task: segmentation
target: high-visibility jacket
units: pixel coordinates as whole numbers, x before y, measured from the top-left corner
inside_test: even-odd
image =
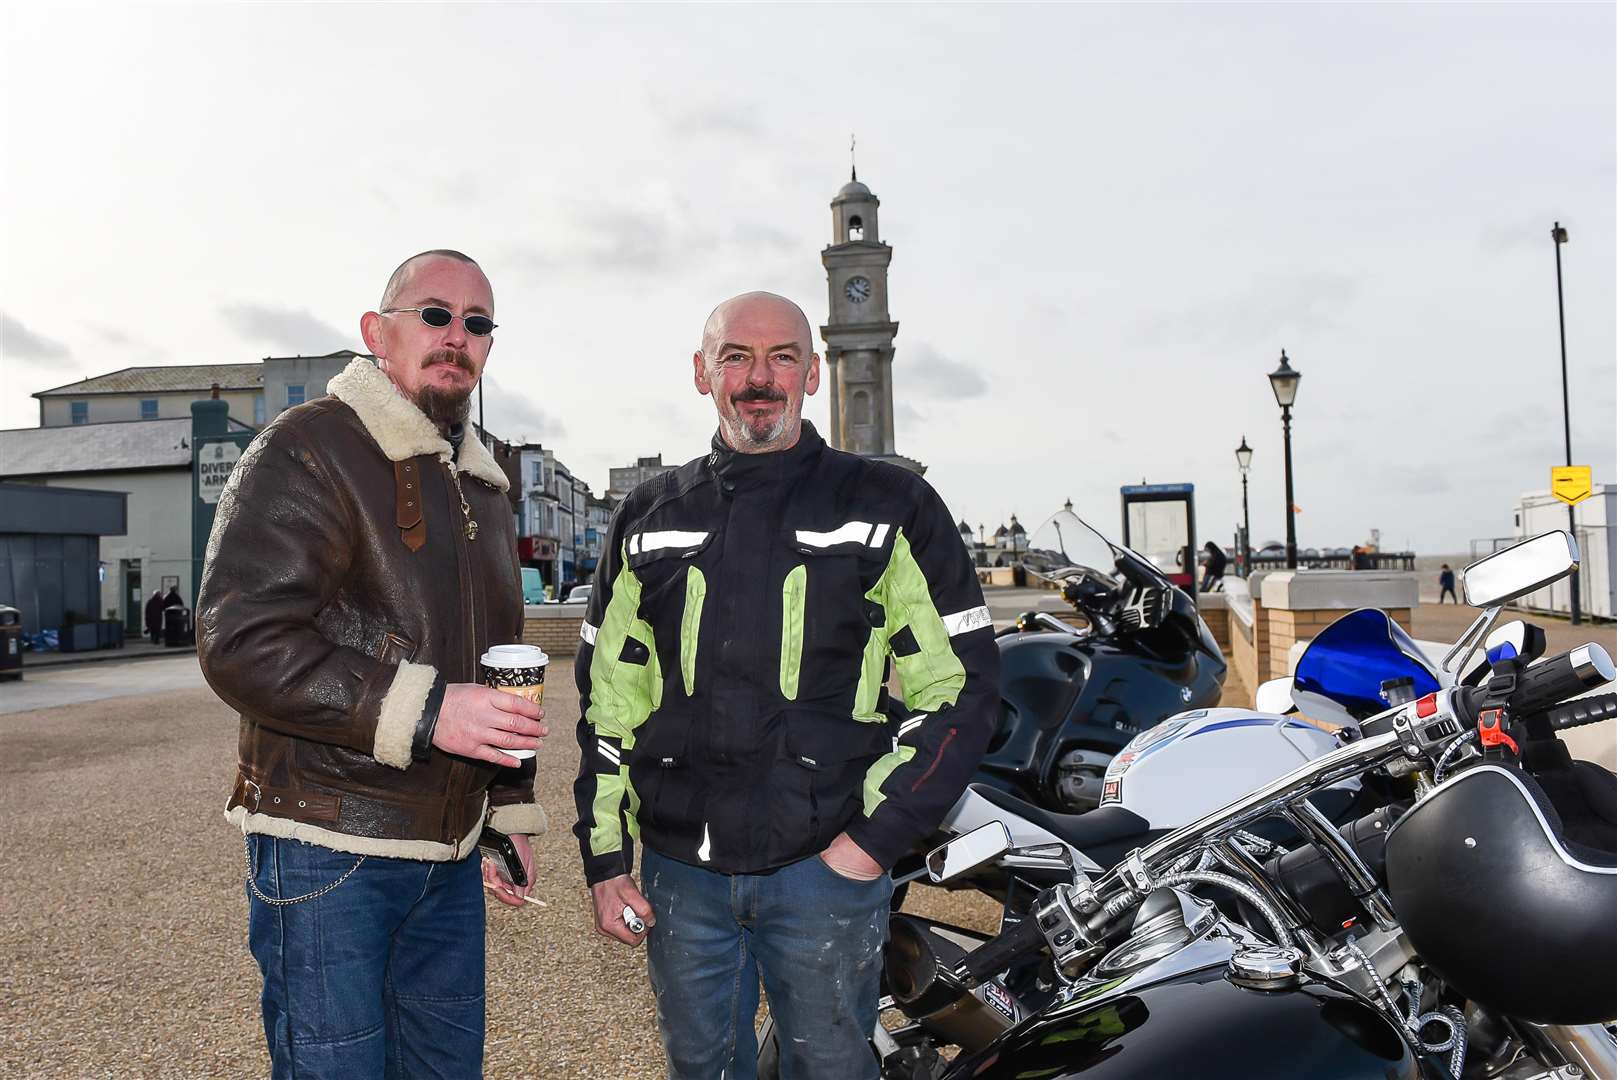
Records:
[[[576,829],[591,884],[632,870],[635,837],[667,857],[727,873],[764,871],[819,852],[843,831],[885,867],[929,835],[968,782],[998,720],[998,657],[989,615],[968,552],[944,503],[923,479],[899,467],[830,449],[806,421],[795,447],[772,454],[735,454],[716,436],[711,453],[637,487],[617,510],[604,544],[574,669],[582,700]],[[885,713],[887,677],[894,667],[912,718],[897,724]]]

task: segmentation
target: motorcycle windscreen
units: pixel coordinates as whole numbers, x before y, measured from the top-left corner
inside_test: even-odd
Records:
[[[1114,588],[1123,584],[1116,567],[1117,556],[1111,543],[1069,510],[1062,510],[1051,516],[1032,534],[1022,560],[1028,568],[1044,576],[1058,580],[1072,575],[1077,571],[1110,583]]]
[[[1385,681],[1408,677],[1413,680],[1413,692],[1416,698],[1440,689],[1440,678],[1410,636],[1383,611],[1368,608],[1353,611],[1331,624],[1312,640],[1299,659],[1294,676],[1293,694],[1317,695],[1337,704],[1360,721],[1389,707],[1380,694]]]

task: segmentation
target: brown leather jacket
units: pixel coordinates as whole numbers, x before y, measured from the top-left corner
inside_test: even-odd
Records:
[[[327,387],[331,395],[286,411],[259,435],[237,463],[217,509],[198,601],[198,641],[203,673],[214,690],[241,714],[238,775],[225,816],[244,831],[290,836],[341,851],[442,861],[470,854],[490,803],[492,825],[505,833],[543,832],[545,816],[534,800],[532,760],[517,771],[450,755],[421,743],[425,759],[412,760],[412,741],[424,714],[441,700],[438,684],[477,681],[479,656],[491,644],[521,641],[523,611],[514,526],[504,474],[470,430],[450,468],[451,444],[368,360],[357,359]],[[477,523],[475,539],[468,539],[467,515]]]

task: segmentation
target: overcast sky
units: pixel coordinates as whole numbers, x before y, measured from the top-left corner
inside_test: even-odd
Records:
[[[1463,553],[1470,538],[1508,535],[1517,494],[1544,487],[1562,448],[1552,220],[1563,222],[1574,457],[1616,483],[1617,27],[1613,4],[1538,5],[949,6],[180,6],[11,10],[0,52],[0,97],[7,102],[0,152],[0,428],[37,424],[34,391],[131,365],[225,362],[362,347],[356,326],[398,260],[423,248],[455,246],[479,258],[494,284],[500,328],[489,366],[488,426],[500,436],[544,441],[600,492],[610,467],[649,453],[679,462],[703,453],[715,416],[691,386],[689,357],[717,300],[756,287],[785,292],[823,323],[830,200],[847,177],[849,132],[858,132],[860,177],[881,197],[881,234],[891,245],[899,452],[918,458],[957,516],[992,527],[1014,511],[1032,528],[1067,497],[1102,530],[1117,533],[1119,484],[1193,481],[1203,535],[1227,538],[1241,514],[1234,446],[1251,442],[1254,539],[1284,535],[1280,419],[1265,377],[1284,347],[1302,374],[1294,441],[1301,544],[1347,547],[1380,527],[1385,546]],[[823,422],[827,393],[805,411]]]

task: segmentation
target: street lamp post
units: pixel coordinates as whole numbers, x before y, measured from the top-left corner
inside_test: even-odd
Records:
[[[1572,466],[1570,436],[1570,416],[1563,292],[1562,291],[1561,246],[1568,241],[1567,230],[1559,225],[1558,220],[1552,227],[1552,238],[1555,250],[1557,293],[1563,390],[1563,411],[1566,465]],[[1580,574],[1575,568],[1570,578],[1571,600],[1570,612],[1572,625],[1581,625]],[[1575,507],[1568,504],[1569,531],[1576,541]]]
[[[1248,499],[1248,490],[1249,472],[1253,451],[1247,444],[1243,434],[1240,446],[1235,451],[1241,474],[1243,517],[1241,551],[1241,565],[1245,576],[1250,576],[1251,571],[1250,564],[1250,521]]]
[[[1286,564],[1288,569],[1297,569],[1297,552],[1291,442],[1291,409],[1296,397],[1300,373],[1290,367],[1284,348],[1281,355],[1279,367],[1268,375],[1276,400],[1282,409],[1286,511]]]

